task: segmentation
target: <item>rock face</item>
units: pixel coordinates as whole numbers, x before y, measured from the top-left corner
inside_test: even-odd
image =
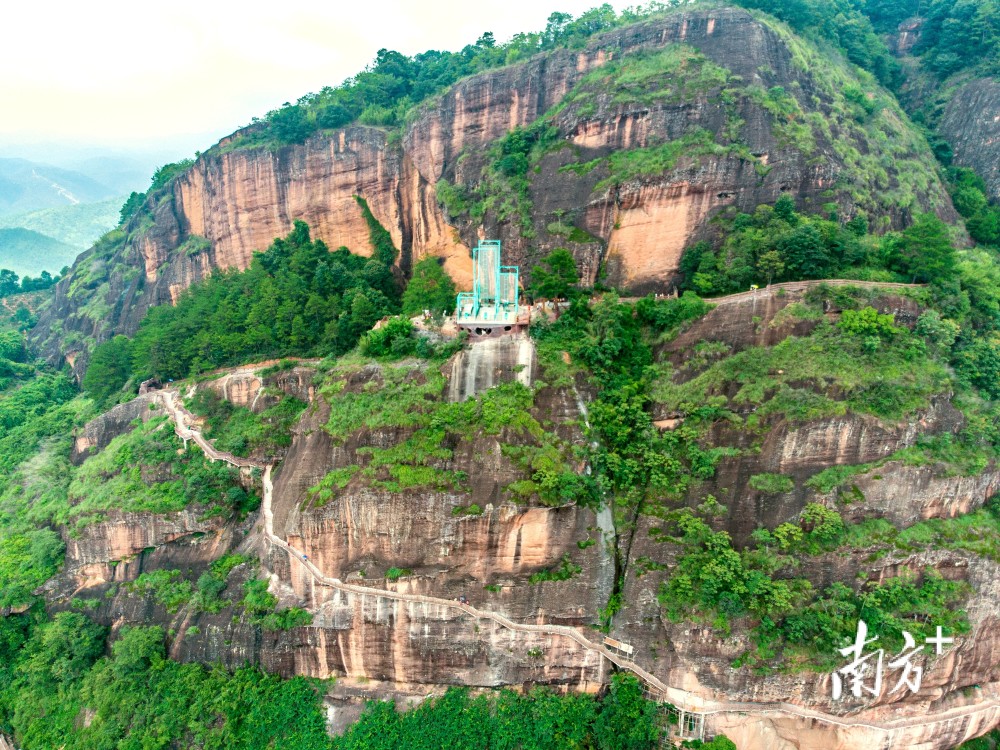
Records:
[[[924,19],[918,17],[905,20],[898,25],[896,34],[892,35],[887,39],[887,43],[892,52],[898,56],[903,56],[908,55],[920,40]]]
[[[254,252],[290,230],[293,220],[304,219],[328,245],[370,254],[369,232],[354,196],[362,196],[401,251],[401,269],[426,256],[441,256],[461,289],[470,285],[469,249],[480,236],[503,239],[506,260],[525,267],[552,247],[569,246],[586,281],[592,282],[603,267],[610,282],[639,290],[664,289],[672,282],[683,247],[710,232],[706,221],[723,209],[751,210],[790,191],[808,211],[833,202],[842,217],[865,211],[898,227],[909,222],[909,200],[951,218],[954,214],[927,149],[897,110],[878,113],[875,125],[845,120],[832,132],[805,125],[808,112],[826,116],[843,110],[839,79],[824,77],[823,64],[797,59],[786,36],[741,10],[723,9],[681,13],[597,36],[583,50],[560,50],[464,80],[421,109],[398,143],[379,128],[359,126],[318,134],[302,144],[274,150],[239,148],[239,133],[221,142],[149,201],[121,232],[81,256],[34,330],[33,343],[52,361],[71,360],[82,374],[88,346],[115,333],[132,334],[150,306],[173,302],[181,291],[216,268],[246,268]],[[474,192],[491,160],[489,147],[513,128],[529,125],[545,114],[556,129],[552,146],[531,169],[527,200],[535,207],[527,224],[489,208],[480,222],[462,214],[451,218],[438,202],[437,185],[443,178]],[[729,83],[725,97],[719,81],[685,89],[688,68],[669,68],[647,83],[650,91],[626,96],[586,76],[611,62],[660,54],[696,55],[689,66],[709,65]],[[700,127],[715,139],[716,149],[688,150],[672,169],[603,186],[608,167],[572,171],[570,166],[682,138]],[[910,197],[896,195],[899,186],[888,172],[884,186],[860,175],[852,164],[864,153],[888,165],[907,159],[931,178]],[[767,96],[787,96],[801,112],[797,136],[768,110]],[[67,332],[76,332],[76,344],[61,344]]]
[[[976,592],[966,606],[973,629],[951,652],[929,665],[920,694],[867,707],[830,703],[830,675],[807,672],[758,676],[730,665],[748,648],[744,639],[724,635],[706,624],[670,622],[656,599],[669,570],[648,569],[647,561],[672,562],[651,530],[663,520],[644,515],[616,530],[610,514],[576,506],[548,507],[534,501],[514,502],[508,486],[525,475],[510,456],[531,439],[514,433],[478,434],[450,446],[450,457],[426,459],[440,472],[466,472],[469,484],[452,488],[388,488],[355,474],[322,503],[308,491],[332,471],[368,465],[372,450],[402,446],[414,433],[411,427],[362,428],[341,436],[324,430],[339,392],[368,390],[386,376],[380,365],[351,370],[340,390],[317,390],[312,368],[301,366],[262,376],[259,368],[242,368],[202,384],[239,403],[255,405],[274,387],[310,400],[273,482],[274,532],[328,575],[348,583],[450,599],[465,595],[473,605],[524,623],[578,626],[594,641],[598,614],[617,590],[624,604],[612,620],[612,636],[635,646],[635,660],[669,685],[702,699],[737,704],[709,715],[709,729],[735,738],[742,750],[882,747],[945,750],[1000,721],[1000,635],[995,612],[1000,596],[1000,566],[959,550],[887,554],[877,546],[804,558],[797,573],[818,588],[837,582],[852,585],[861,570],[872,580],[933,568],[950,580],[969,580]],[[169,646],[172,658],[237,667],[249,661],[278,674],[383,681],[387,694],[422,694],[452,684],[480,687],[543,684],[593,692],[607,681],[608,664],[563,636],[516,633],[451,608],[341,592],[316,583],[294,556],[265,542],[253,513],[243,524],[202,521],[193,513],[167,515],[113,515],[67,539],[67,568],[48,588],[58,607],[81,593],[98,597],[92,615],[104,624],[159,623],[176,633]],[[757,453],[724,459],[714,479],[699,492],[716,492],[734,511],[722,522],[738,542],[759,525],[773,526],[793,518],[808,501],[836,503],[797,481],[825,467],[879,461],[923,434],[958,430],[963,420],[943,396],[912,420],[894,424],[855,415],[773,426]],[[233,549],[262,556],[262,572],[241,564],[229,579],[225,597],[237,602],[250,575],[267,575],[282,606],[304,606],[314,615],[311,626],[264,632],[230,608],[215,614],[186,609],[172,615],[153,599],[110,587],[157,568],[186,570],[193,581],[212,560]],[[884,517],[899,525],[970,512],[1000,487],[1000,472],[990,468],[974,479],[890,461],[854,477],[850,503],[836,505],[849,519]],[[458,401],[504,380],[536,384],[538,369],[530,340],[508,337],[479,341],[444,365],[441,400]],[[683,347],[685,337],[725,339],[735,349],[753,345],[772,321],[773,344],[801,323],[783,324],[782,312],[797,296],[757,298],[758,326],[742,329],[726,317],[747,315],[744,300],[721,305],[666,346]],[[536,393],[532,416],[571,443],[582,442],[578,394],[544,386]],[[761,471],[783,472],[796,479],[796,491],[766,498],[748,486],[747,477]],[[840,726],[787,713],[779,704],[788,703],[862,722],[862,726]],[[84,429],[99,445],[128,423],[109,417]],[[536,574],[556,570],[566,556],[581,570],[561,580],[539,580]],[[888,296],[874,300],[881,309],[896,309],[905,323],[909,300]],[[718,427],[710,441],[731,446],[740,436]],[[609,551],[616,538],[624,558],[617,566]]]
[[[1000,202],[1000,81],[992,78],[971,80],[959,86],[946,104],[938,129],[953,147],[955,164],[972,168],[987,182],[990,198]]]
[[[118,405],[85,425],[75,437],[71,457],[72,462],[78,465],[91,453],[101,451],[115,437],[128,431],[133,421],[139,419],[146,421],[153,416],[159,416],[159,412],[155,411],[157,401],[150,395],[143,395],[123,404]]]

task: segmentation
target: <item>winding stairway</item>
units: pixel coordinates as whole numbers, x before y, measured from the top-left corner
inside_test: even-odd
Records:
[[[906,743],[907,728],[919,727],[925,730],[951,722],[969,722],[979,714],[992,713],[991,724],[1000,722],[1000,700],[991,699],[972,705],[957,707],[937,712],[932,716],[909,716],[876,724],[854,716],[829,714],[798,705],[781,702],[762,703],[714,701],[668,685],[633,661],[597,642],[590,640],[575,627],[518,623],[496,612],[480,609],[453,600],[344,583],[340,579],[328,577],[300,552],[274,533],[271,503],[273,491],[271,475],[274,464],[239,457],[217,450],[193,425],[195,417],[180,404],[176,390],[166,389],[152,393],[170,416],[178,438],[194,441],[211,461],[224,461],[236,467],[262,470],[263,496],[262,500],[263,532],[268,542],[284,550],[305,569],[317,584],[351,594],[369,596],[395,601],[418,602],[459,610],[473,618],[489,620],[512,631],[538,633],[569,638],[585,649],[596,652],[618,667],[634,674],[643,682],[650,697],[662,704],[669,704],[676,708],[680,732],[683,737],[703,738],[712,735],[712,717],[724,714],[751,715],[757,718],[780,715],[837,727],[869,730],[881,736],[878,747],[890,749]]]

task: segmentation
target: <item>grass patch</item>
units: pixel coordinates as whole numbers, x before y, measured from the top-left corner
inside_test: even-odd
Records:
[[[794,481],[789,477],[780,474],[766,473],[752,475],[748,482],[750,487],[766,494],[784,494],[794,490]]]
[[[259,454],[270,456],[291,445],[291,428],[296,424],[307,403],[280,393],[280,401],[258,414],[243,406],[233,404],[221,396],[213,388],[205,387],[198,391],[188,405],[193,412],[206,419],[205,437],[213,440],[216,449],[240,456]]]
[[[183,444],[175,435],[166,416],[138,425],[129,433],[114,438],[104,450],[88,459],[77,471],[68,489],[69,508],[57,518],[63,523],[75,517],[78,526],[97,520],[104,511],[167,513],[175,512],[192,505],[204,507],[206,515],[244,514],[258,507],[260,500],[241,487],[239,470],[223,462],[209,462],[198,449],[183,450]]]

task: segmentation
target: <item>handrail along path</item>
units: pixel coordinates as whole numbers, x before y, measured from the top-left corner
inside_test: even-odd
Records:
[[[599,654],[620,668],[632,672],[664,700],[689,713],[705,716],[726,713],[781,714],[847,728],[856,727],[885,733],[888,741],[897,728],[927,726],[968,717],[989,710],[1000,709],[1000,701],[993,699],[978,704],[947,709],[931,719],[920,716],[911,716],[883,722],[877,725],[855,717],[835,715],[784,702],[757,703],[718,701],[703,698],[681,689],[669,687],[658,678],[634,662],[587,638],[577,629],[567,626],[518,623],[496,612],[480,609],[454,600],[345,583],[338,579],[327,576],[283,539],[274,534],[271,503],[273,491],[271,475],[274,463],[238,457],[218,450],[193,426],[194,416],[177,401],[177,391],[166,389],[153,392],[154,396],[164,407],[174,424],[175,432],[181,440],[193,440],[211,461],[220,460],[239,468],[262,468],[262,500],[263,532],[268,541],[286,551],[301,563],[317,583],[343,592],[392,600],[431,604],[461,611],[475,618],[490,620],[507,629],[519,632],[540,633],[570,638],[584,648]]]

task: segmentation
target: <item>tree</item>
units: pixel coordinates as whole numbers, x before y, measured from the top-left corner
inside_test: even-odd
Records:
[[[402,296],[402,314],[408,316],[414,316],[428,309],[433,313],[453,311],[456,300],[456,292],[454,283],[443,267],[441,259],[429,257],[420,261],[414,266],[411,279]]]
[[[947,225],[931,212],[917,215],[916,221],[901,234],[902,244],[898,260],[901,272],[911,277],[913,282],[939,284],[949,281],[956,275],[957,265],[957,254],[952,246],[948,231]]]
[[[796,224],[798,218],[795,209],[795,201],[789,194],[783,194],[776,202],[774,206],[774,215],[778,218],[792,225]]]
[[[24,340],[24,335],[16,331],[7,330],[0,332],[0,358],[18,362],[23,361],[25,353]]]
[[[317,112],[317,124],[322,128],[339,128],[348,124],[355,118],[356,114],[342,104],[334,103],[321,108]]]
[[[127,223],[130,218],[139,210],[145,201],[147,196],[146,192],[140,193],[133,190],[121,208],[119,218],[119,225],[123,225]]]
[[[767,277],[767,284],[770,285],[774,277],[780,277],[786,267],[781,255],[777,250],[769,250],[760,256],[757,263],[757,268],[758,272]]]
[[[27,648],[30,654],[22,674],[26,682],[37,684],[70,684],[79,680],[85,672],[104,651],[104,630],[83,615],[75,612],[60,612],[49,622],[36,629]]]
[[[701,745],[701,750],[737,750],[737,747],[735,743],[724,735],[718,735],[707,743]]]
[[[0,297],[4,297],[18,293],[20,290],[18,275],[13,271],[8,269],[0,269]]]
[[[789,275],[798,278],[812,279],[823,278],[831,266],[831,259],[822,237],[817,229],[812,224],[802,224],[789,234],[780,240],[777,248],[785,260],[786,268]]]
[[[131,343],[124,335],[119,335],[95,347],[82,383],[83,389],[99,403],[103,404],[115,393],[121,390],[131,376],[131,366],[132,358]]]
[[[270,115],[271,130],[280,142],[293,144],[303,142],[315,129],[315,125],[309,121],[306,109],[300,105],[293,105],[287,104]]]
[[[644,699],[642,686],[636,677],[619,673],[613,676],[610,694],[605,700],[600,713],[595,723],[594,732],[599,750],[646,750],[654,746],[659,737],[655,704]]]
[[[415,348],[414,327],[409,318],[403,317],[395,317],[390,319],[378,328],[369,332],[362,338],[361,347],[366,354],[376,357],[401,356],[412,354]]]
[[[569,297],[579,279],[574,258],[570,252],[563,248],[556,248],[543,260],[544,266],[533,266],[531,273],[532,282],[530,288],[533,296],[538,298],[553,299],[564,299]]]

